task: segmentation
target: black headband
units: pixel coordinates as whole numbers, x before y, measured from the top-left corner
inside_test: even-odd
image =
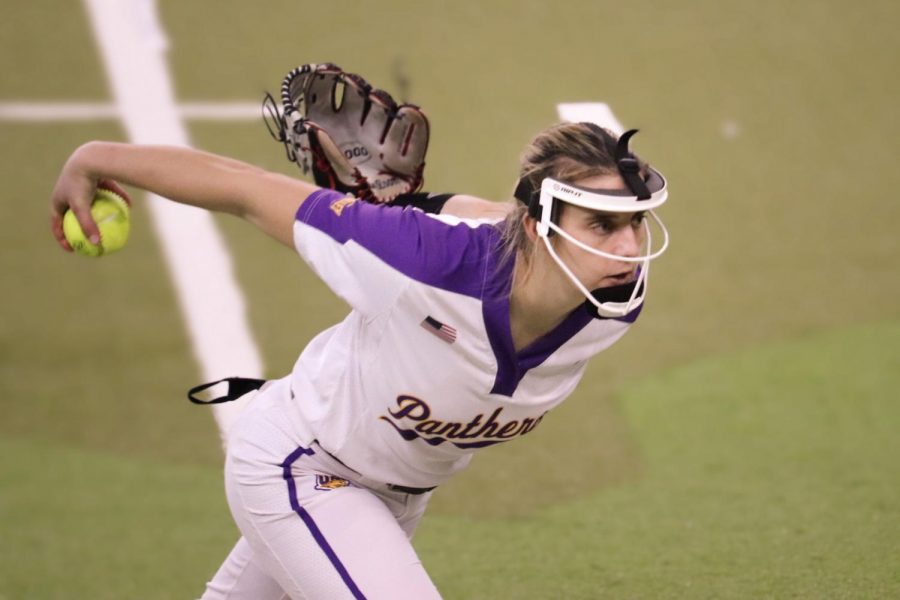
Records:
[[[530,180],[527,176],[523,176],[519,181],[515,190],[514,197],[529,207],[529,215],[536,219],[539,214],[539,190],[535,190]]]
[[[630,139],[639,130],[633,129],[627,131],[620,136],[615,149],[615,159],[618,170],[629,190],[640,200],[646,200],[652,197],[645,180],[640,173],[640,163],[628,147]],[[514,193],[514,197],[529,207],[529,214],[536,219],[539,214],[539,205],[540,189],[535,189],[530,180],[526,175],[519,180]]]

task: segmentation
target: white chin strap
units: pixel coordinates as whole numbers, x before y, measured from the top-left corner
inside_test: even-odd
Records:
[[[552,258],[577,288],[597,310],[600,316],[610,318],[623,317],[639,307],[642,303],[647,289],[651,261],[664,253],[669,243],[669,235],[667,229],[652,209],[647,212],[660,229],[663,235],[662,247],[652,252],[652,238],[649,224],[646,219],[643,224],[646,235],[641,256],[629,257],[608,253],[590,246],[580,241],[549,220],[539,225],[538,232]],[[598,301],[558,255],[550,242],[549,236],[551,230],[576,246],[594,255],[616,261],[634,263],[640,263],[639,274],[630,298],[626,302]]]

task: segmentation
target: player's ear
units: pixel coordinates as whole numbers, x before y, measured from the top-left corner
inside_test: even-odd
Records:
[[[521,225],[525,234],[531,243],[535,243],[538,237],[537,230],[537,220],[532,217],[526,212],[525,212],[522,217]]]

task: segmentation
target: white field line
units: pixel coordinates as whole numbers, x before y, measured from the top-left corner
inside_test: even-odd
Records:
[[[236,375],[262,377],[262,361],[248,324],[243,296],[234,276],[231,259],[210,214],[202,210],[168,201],[149,193],[147,199],[153,225],[171,275],[195,355],[201,367],[200,377],[205,381]],[[167,41],[156,20],[154,0],[84,0],[113,93],[116,108],[131,141],[143,144],[189,145],[188,136],[177,109],[165,55]],[[224,439],[241,406],[230,403],[212,407]],[[185,381],[181,384],[189,388],[194,382]]]
[[[626,130],[615,116],[609,106],[605,103],[593,102],[582,102],[580,103],[563,103],[557,104],[557,112],[560,119],[566,122],[591,122],[606,128],[610,130],[617,135],[621,135]]]
[[[55,122],[117,120],[123,117],[117,104],[90,102],[33,102],[32,101],[0,102],[0,121]],[[183,102],[176,105],[175,110],[177,117],[183,120],[206,121],[240,121],[259,120],[261,116],[261,102],[242,101],[238,102]]]

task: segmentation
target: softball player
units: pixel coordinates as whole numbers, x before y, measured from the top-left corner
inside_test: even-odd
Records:
[[[638,318],[647,286],[650,262],[666,248],[668,236],[653,211],[667,199],[665,179],[627,150],[628,134],[618,141],[602,128],[584,123],[557,126],[539,135],[525,153],[515,201],[500,219],[464,219],[451,213],[477,217],[495,212],[498,205],[458,196],[448,199],[438,215],[408,207],[377,205],[221,157],[185,148],[143,147],[97,142],[80,147],[65,165],[53,195],[53,231],[66,248],[59,221],[68,207],[85,216],[95,186],[103,179],[119,181],[183,203],[240,216],[297,252],[352,309],[344,321],[316,336],[302,352],[291,374],[262,386],[230,433],[225,470],[227,500],[242,537],[206,589],[204,599],[427,599],[440,597],[409,542],[433,489],[466,466],[476,450],[526,436],[576,387],[590,358],[616,342]],[[650,220],[664,233],[656,249],[652,248]]]

